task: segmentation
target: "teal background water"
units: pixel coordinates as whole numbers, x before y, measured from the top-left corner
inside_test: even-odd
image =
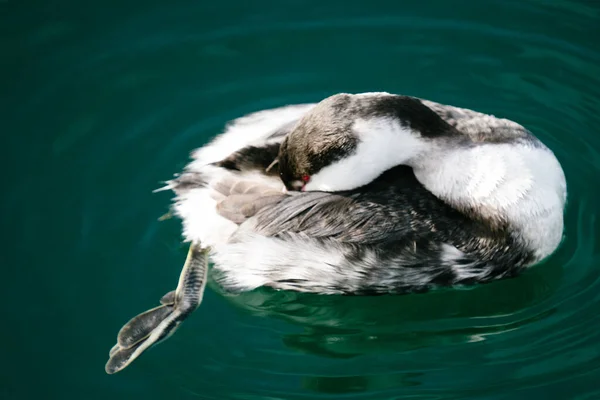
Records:
[[[592,1],[260,1],[31,1],[0,0],[0,127],[2,142],[2,291],[0,398],[5,399],[406,399],[600,399],[600,244],[599,237],[600,117],[600,4]],[[239,296],[226,295],[213,287],[207,291],[203,305],[170,340],[148,352],[123,372],[109,377],[103,369],[118,330],[130,317],[156,304],[161,295],[174,287],[187,250],[180,243],[179,220],[157,221],[170,205],[170,193],[150,193],[186,163],[189,152],[219,132],[227,121],[252,111],[294,103],[314,101],[340,91],[357,92],[380,90],[413,95],[514,119],[529,128],[554,150],[568,175],[569,193],[564,244],[550,259],[517,278],[466,290],[393,297],[328,297],[261,290]]]

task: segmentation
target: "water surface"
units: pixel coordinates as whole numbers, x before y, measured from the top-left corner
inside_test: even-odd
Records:
[[[5,163],[2,200],[4,237],[0,259],[3,269],[1,398],[112,399],[472,399],[600,399],[600,244],[599,237],[600,117],[600,5],[590,1],[385,2],[381,1],[158,1],[4,1],[0,1],[0,125]],[[121,374],[106,376],[103,368],[119,327],[132,316],[148,308],[175,285],[186,253],[178,220],[157,221],[170,205],[170,193],[150,193],[187,163],[189,152],[217,134],[228,120],[253,111],[295,103],[317,101],[333,93],[381,90],[412,95],[510,118],[528,127],[555,151],[565,170],[570,188],[564,243],[550,259],[519,277],[467,290],[445,290],[422,295],[387,297],[329,297],[262,290],[233,297],[213,287],[207,291],[203,305],[170,340],[145,354]]]

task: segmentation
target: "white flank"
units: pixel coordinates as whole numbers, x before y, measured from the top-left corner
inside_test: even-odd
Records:
[[[316,288],[320,287],[322,292],[332,291],[340,277],[339,266],[343,264],[344,256],[341,248],[336,247],[334,243],[325,246],[306,236],[300,235],[284,239],[280,239],[253,234],[249,232],[236,236],[236,242],[217,247],[212,258],[215,262],[215,268],[223,272],[227,287],[239,290],[251,290],[266,285],[274,286],[279,289],[290,289],[303,290],[299,286],[294,286],[294,282],[310,282],[304,286]],[[363,276],[356,274],[354,283],[352,279],[353,271],[349,270],[344,272],[348,284],[358,284]]]
[[[419,160],[414,167],[416,177],[428,190],[451,204],[473,207],[488,216],[497,215],[506,218],[528,243],[535,252],[538,260],[552,253],[561,241],[563,228],[563,211],[566,200],[566,183],[564,173],[553,153],[546,148],[529,144],[511,143],[509,144],[485,144],[468,148],[439,148],[433,150]]]

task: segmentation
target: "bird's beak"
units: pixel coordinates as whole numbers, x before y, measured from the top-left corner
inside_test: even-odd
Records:
[[[279,163],[279,159],[278,158],[274,158],[276,159],[267,167],[265,171],[266,173],[270,173],[273,168]]]

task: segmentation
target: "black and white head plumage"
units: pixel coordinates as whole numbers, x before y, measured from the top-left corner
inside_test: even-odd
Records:
[[[416,98],[404,96],[382,94],[357,96],[349,94],[337,94],[320,102],[297,123],[283,142],[279,154],[279,168],[282,178],[289,190],[304,186],[308,177],[315,175],[325,167],[339,160],[356,153],[357,147],[361,139],[353,127],[357,120],[389,119],[399,121],[425,138],[458,136],[456,130]]]

